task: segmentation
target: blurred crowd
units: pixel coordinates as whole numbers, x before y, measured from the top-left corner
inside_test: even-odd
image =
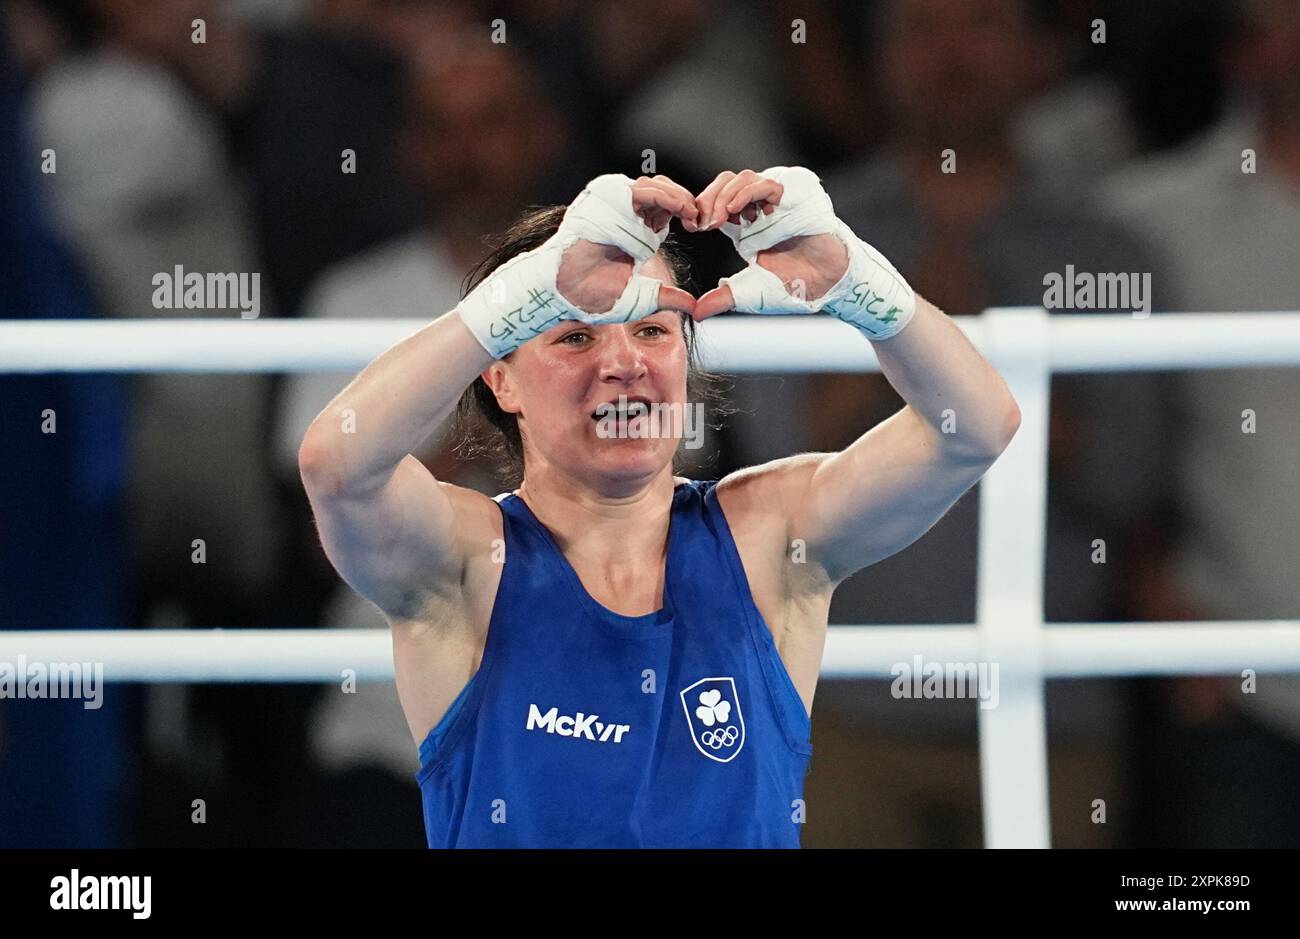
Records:
[[[1150,273],[1155,311],[1300,311],[1300,0],[659,0],[502,2],[398,0],[8,0],[0,15],[1,317],[16,318],[232,317],[231,310],[159,311],[151,300],[158,271],[261,272],[261,317],[436,317],[457,305],[464,274],[526,205],[565,203],[599,173],[664,174],[697,193],[721,170],[800,164],[817,170],[844,221],[892,260],[919,292],[956,317],[997,305],[1042,305],[1046,273]],[[340,582],[321,550],[295,465],[301,434],[350,374],[0,375],[5,457],[0,463],[0,628],[383,628],[382,616]],[[422,845],[415,753],[390,683],[348,693],[316,685],[113,686],[99,712],[69,702],[0,702],[0,845]],[[1050,622],[1300,618],[1300,369],[1057,375],[1052,394],[1045,612]],[[1078,846],[1295,846],[1300,840],[1300,678],[1263,673],[1251,695],[1234,676],[1049,682],[1048,716],[1054,844]],[[806,846],[975,846],[982,842],[974,702],[893,700],[887,682],[823,680],[816,695]],[[739,409],[683,472],[701,479],[800,451],[839,450],[903,404],[881,375],[737,377],[731,395]],[[913,546],[849,579],[835,594],[831,623],[962,623],[974,621],[978,488]],[[507,488],[492,466],[460,458],[442,427],[415,454],[439,477],[495,494]],[[729,242],[718,231],[685,239],[699,292],[741,266]],[[39,433],[46,408],[58,414],[58,433]],[[207,824],[192,823],[194,799],[207,804]],[[1107,802],[1107,823],[1095,824],[1093,800]]]

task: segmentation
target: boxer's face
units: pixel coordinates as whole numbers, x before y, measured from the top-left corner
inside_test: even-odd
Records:
[[[567,320],[520,347],[511,356],[489,369],[500,374],[488,380],[504,410],[517,414],[529,471],[543,464],[589,483],[610,479],[631,482],[650,479],[668,465],[682,440],[671,435],[675,424],[661,419],[659,437],[632,436],[648,427],[637,420],[626,425],[627,437],[608,436],[609,431],[619,432],[614,416],[602,422],[596,412],[606,402],[617,404],[621,395],[657,404],[676,404],[684,414],[688,360],[681,314],[668,309],[634,322],[593,326]],[[642,274],[673,284],[671,273],[660,257],[655,255],[642,269]]]

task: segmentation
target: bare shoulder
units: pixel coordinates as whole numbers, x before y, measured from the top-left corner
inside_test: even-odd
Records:
[[[496,584],[485,583],[495,573],[498,580],[501,571],[504,549],[504,526],[501,508],[494,499],[476,490],[439,480],[439,484],[451,502],[457,518],[457,544],[464,562],[462,587],[466,605],[472,610],[488,586],[494,595]]]
[[[820,592],[832,588],[818,567],[791,563],[793,552],[798,559],[795,526],[812,474],[831,453],[803,453],[736,470],[718,482],[716,490],[719,504],[725,515],[753,588],[757,581],[756,595],[767,584],[781,585],[783,598],[791,592]]]
[[[427,636],[430,631],[472,636],[486,632],[486,618],[480,615],[485,590],[495,594],[496,582],[489,583],[494,573],[499,580],[503,550],[503,524],[501,510],[492,498],[470,488],[439,480],[437,485],[450,503],[454,516],[454,546],[460,571],[459,581],[445,589],[421,591],[421,599],[408,615],[388,615],[389,623],[404,636]]]
[[[472,541],[474,537],[495,531],[498,536],[503,530],[501,511],[494,499],[476,490],[439,480],[438,485],[451,502],[456,513],[459,532]],[[471,551],[466,554],[467,560],[474,555]],[[473,548],[471,543],[465,546]]]
[[[740,469],[721,479],[717,485],[718,498],[734,528],[732,509],[734,508],[737,520],[754,515],[770,516],[776,514],[791,517],[814,471],[830,453],[802,453]]]

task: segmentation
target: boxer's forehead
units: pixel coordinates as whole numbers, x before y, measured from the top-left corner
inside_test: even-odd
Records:
[[[647,260],[641,271],[643,275],[659,280],[668,285],[677,286],[673,273],[660,254],[656,254]]]

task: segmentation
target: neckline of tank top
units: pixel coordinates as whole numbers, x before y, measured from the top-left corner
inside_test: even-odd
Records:
[[[519,503],[528,521],[538,529],[553,552],[563,575],[580,602],[597,621],[612,626],[621,634],[633,633],[638,636],[668,632],[676,618],[671,597],[671,578],[676,566],[674,562],[675,548],[679,526],[675,524],[675,514],[682,494],[694,487],[690,479],[674,486],[670,513],[662,604],[659,610],[636,616],[627,616],[608,609],[587,591],[576,571],[563,553],[551,532],[536,516],[526,502],[514,490],[506,495]]]

